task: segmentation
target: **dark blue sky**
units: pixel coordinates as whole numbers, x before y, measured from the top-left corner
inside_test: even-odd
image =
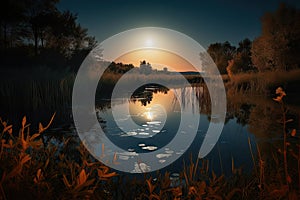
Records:
[[[58,7],[62,10],[70,10],[75,13],[78,13],[78,20],[81,25],[89,30],[89,34],[96,37],[99,42],[113,35],[126,30],[139,27],[155,26],[173,29],[181,32],[193,38],[206,48],[211,43],[228,41],[235,45],[240,41],[246,37],[253,39],[259,35],[261,30],[260,17],[267,11],[274,11],[278,6],[280,2],[286,2],[299,8],[300,4],[300,0],[286,0],[282,1],[278,0],[210,0],[206,1],[194,0],[117,0],[92,0],[88,1],[78,0],[61,0]]]

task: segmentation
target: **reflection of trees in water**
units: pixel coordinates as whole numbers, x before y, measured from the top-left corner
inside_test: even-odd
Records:
[[[226,119],[226,123],[230,120],[235,118],[237,123],[241,124],[243,126],[247,125],[249,121],[250,114],[253,107],[253,105],[248,103],[249,102],[241,102],[237,103],[235,102],[231,102],[230,100],[228,101],[227,102],[227,110]]]
[[[272,158],[274,151],[282,147],[283,131],[282,123],[280,123],[282,115],[279,105],[270,98],[272,97],[256,96],[234,95],[236,96],[227,96],[228,100],[228,114],[232,118],[236,118],[238,123],[248,126],[248,131],[254,135],[258,144],[260,151],[263,152],[264,159],[273,162]],[[299,111],[291,106],[287,114],[289,119],[293,119],[293,122],[289,123],[287,129],[292,129],[298,126]]]
[[[227,106],[227,118],[230,119],[236,118],[237,122],[243,126],[248,125],[248,130],[252,133],[257,137],[262,138],[267,138],[274,137],[281,129],[277,126],[280,125],[277,121],[279,114],[280,114],[277,108],[275,103],[270,99],[266,99],[265,97],[249,96],[245,97],[241,96],[228,95],[227,98],[228,99]]]
[[[210,118],[211,110],[211,102],[210,95],[208,89],[204,84],[203,86],[199,87],[194,87],[195,95],[199,103],[199,109],[200,113],[205,114]]]
[[[146,106],[151,103],[151,102],[153,98],[153,94],[160,93],[167,94],[169,90],[169,89],[163,86],[156,84],[152,84],[150,85],[145,85],[141,87],[140,87],[135,91],[131,97],[131,101],[135,103],[137,101],[142,102],[140,103],[144,106]]]
[[[256,150],[254,146],[258,146],[260,151],[263,152],[262,157],[268,167],[274,167],[274,160],[271,158],[282,145],[282,125],[278,121],[281,116],[280,110],[277,103],[273,101],[270,97],[243,95],[233,95],[227,94],[227,110],[225,123],[231,121],[229,126],[235,123],[241,124],[243,126],[247,126],[242,131],[236,133],[232,132],[232,136],[243,133],[245,134],[244,130],[247,128],[250,133],[250,139],[252,133],[255,137],[256,144],[252,146],[254,154]],[[157,102],[162,95],[156,96],[153,94],[158,93],[166,94],[174,93],[174,95],[164,95],[168,98],[170,98],[167,102],[173,107],[173,111],[178,111],[180,104],[184,108],[188,109],[196,114],[199,113],[206,115],[209,121],[214,122],[218,122],[218,118],[211,115],[211,101],[209,91],[205,85],[190,87],[172,88],[170,93],[168,88],[157,86],[151,86],[147,85],[140,88],[134,92],[130,101],[141,103],[144,107],[153,101]],[[299,121],[291,112],[288,118],[292,118],[297,122]],[[295,124],[291,124],[291,127],[296,128]],[[101,124],[105,127],[105,122]],[[176,98],[175,92],[179,98]],[[292,111],[295,109],[289,109]]]
[[[238,95],[240,96],[227,96],[228,100],[228,114],[232,118],[236,117],[238,122],[244,125],[248,124],[250,132],[261,138],[269,138],[278,135],[282,130],[280,122],[281,115],[280,110],[277,103],[270,98],[262,96],[244,96]],[[289,116],[296,119],[296,114],[298,114],[291,109],[289,111]]]
[[[225,123],[229,122],[232,118],[237,120],[235,121],[243,126],[248,126],[248,130],[258,138],[263,139],[268,139],[276,137],[279,138],[282,130],[281,125],[278,121],[281,115],[277,104],[271,98],[252,96],[244,96],[227,94],[227,111],[225,121]],[[218,119],[211,116],[211,101],[209,92],[205,84],[192,87],[173,88],[173,91],[177,93],[180,99],[176,99],[174,94],[174,99],[170,99],[170,103],[174,106],[174,110],[179,100],[182,107],[191,107],[193,112],[207,115],[208,120],[211,121],[217,122]],[[151,85],[145,85],[137,89],[131,97],[130,102],[141,102],[142,106],[146,106],[152,102],[153,98],[153,94],[159,93],[166,94],[168,93],[169,89],[160,85]],[[294,120],[293,127],[298,127],[294,122],[298,122],[296,115],[298,113],[292,113],[292,109],[290,109],[290,115]],[[101,107],[110,107],[110,102]]]
[[[153,98],[153,93],[152,91],[148,91],[144,90],[146,91],[135,93],[137,94],[132,95],[131,100],[132,102],[136,103],[137,101],[142,102],[140,103],[144,106],[147,106],[147,104],[150,104]]]
[[[221,117],[222,116],[212,116],[212,103],[217,109],[219,102],[218,103],[218,99],[215,98],[213,103],[211,100],[211,95],[208,90],[207,86],[203,84],[203,85],[195,87],[193,87],[198,104],[198,107],[199,113],[204,114],[206,115],[208,120],[212,122],[217,123],[220,121]],[[211,91],[215,93],[214,96],[218,96],[215,94],[218,93],[218,89],[217,86],[214,91]],[[228,121],[227,116],[225,118],[225,123]],[[220,114],[219,112],[218,115]]]
[[[267,105],[257,104],[251,111],[249,119],[249,131],[253,133],[258,137],[263,138],[270,138],[276,136],[276,134],[280,134],[282,128],[278,121],[280,114],[280,110],[279,110],[271,104]]]

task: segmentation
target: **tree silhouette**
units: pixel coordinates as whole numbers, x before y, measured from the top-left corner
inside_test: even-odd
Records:
[[[236,52],[234,55],[232,60],[228,62],[227,71],[229,75],[229,73],[233,74],[241,72],[245,72],[250,70],[254,70],[254,69],[251,58],[251,52],[252,42],[247,38],[239,42],[239,47],[238,47]]]
[[[228,61],[232,59],[236,51],[236,48],[233,46],[227,41],[223,43],[216,43],[212,44],[209,46],[207,51],[217,66],[221,74],[225,74],[226,72],[226,68],[228,64]]]
[[[26,0],[26,5],[28,6],[26,10],[26,15],[28,19],[28,27],[31,32],[33,38],[34,44],[34,51],[36,56],[38,53],[38,49],[41,41],[42,46],[44,45],[44,41],[46,30],[51,24],[53,16],[58,12],[55,6],[56,3],[58,3],[58,0]]]
[[[252,54],[252,60],[254,64],[260,71],[271,70],[288,70],[300,67],[300,59],[299,55],[300,51],[300,10],[282,3],[276,11],[272,13],[266,13],[262,18],[262,35],[255,39],[253,43]]]
[[[59,0],[26,0],[22,1],[16,0],[7,0],[2,3],[0,9],[0,33],[1,67],[6,66],[15,66],[20,67],[20,63],[27,66],[40,64],[50,66],[75,66],[77,69],[77,64],[71,62],[76,62],[81,63],[84,58],[97,43],[94,37],[88,36],[87,29],[83,28],[77,21],[77,15],[69,11],[59,11],[56,6]],[[16,57],[20,59],[11,59]],[[76,59],[72,58],[76,56]]]
[[[0,13],[0,46],[2,50],[13,47],[19,43],[21,39],[19,35],[20,31],[21,33],[20,27],[21,29],[20,23],[23,22],[24,18],[24,14],[25,6],[23,2],[22,1],[14,0],[8,0],[10,1],[5,1],[1,2]]]
[[[76,19],[77,21],[77,15],[70,12],[70,11],[66,11],[62,13],[56,13],[56,14],[53,18],[54,23],[50,25],[49,30],[49,31],[46,36],[47,44],[45,45],[49,48],[53,48],[56,49],[62,53],[67,56],[70,56],[74,50],[80,49],[84,48],[84,43],[87,38],[87,40],[88,44],[93,45],[95,44],[91,44],[92,41],[93,43],[92,38],[88,38],[87,33],[87,29],[82,28],[80,24],[77,24]]]

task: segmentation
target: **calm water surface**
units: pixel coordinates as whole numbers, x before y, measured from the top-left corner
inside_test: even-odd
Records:
[[[184,163],[189,164],[192,155],[193,162],[196,162],[201,145],[208,129],[209,123],[218,123],[217,116],[210,116],[210,99],[202,87],[193,87],[166,89],[150,86],[141,89],[135,93],[129,101],[120,97],[121,98],[111,100],[111,104],[118,113],[117,117],[113,115],[111,107],[104,108],[100,105],[97,114],[102,128],[109,139],[123,151],[114,153],[116,162],[120,161],[124,164],[132,165],[132,172],[144,172],[148,171],[157,164],[166,163],[174,158],[178,158],[175,162],[165,167],[162,171],[166,170],[172,173],[178,173],[183,170]],[[256,149],[255,136],[248,131],[248,125],[242,125],[236,117],[227,120],[220,137],[211,152],[205,157],[209,162],[209,169],[219,174],[223,173],[228,175],[232,173],[232,167],[241,168],[245,171],[249,171],[252,167],[253,163],[249,146],[249,142],[253,149]],[[190,146],[184,148],[181,144],[185,140],[193,138],[192,134],[188,131],[189,126],[193,126],[193,118],[201,117],[198,126],[196,136]],[[179,125],[181,121],[181,117],[187,117],[191,122],[185,129],[178,131]],[[139,161],[139,153],[154,153],[155,155],[151,160]],[[139,126],[130,126],[131,119]],[[177,144],[172,148],[169,147],[170,142]],[[125,111],[129,108],[129,114]],[[190,115],[185,115],[186,111]],[[180,137],[175,137],[177,133]],[[176,95],[180,97],[177,100]],[[133,160],[137,162],[129,162]]]

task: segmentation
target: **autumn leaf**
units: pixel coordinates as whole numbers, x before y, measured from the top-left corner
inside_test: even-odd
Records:
[[[26,122],[26,116],[24,116],[22,120],[22,126],[24,129]]]
[[[190,186],[189,188],[188,195],[192,195],[196,194],[196,190],[194,186]]]
[[[34,182],[37,183],[38,183],[43,179],[43,175],[41,169],[38,169],[36,176],[34,179]]]
[[[1,146],[5,148],[9,148],[10,146],[6,144],[5,145],[6,141],[7,140],[3,139],[1,141]]]
[[[116,172],[108,173],[109,169],[108,167],[104,166],[100,166],[99,168],[101,169],[97,169],[98,175],[101,181],[102,180],[107,180],[112,177],[117,176],[117,173]]]
[[[10,126],[6,126],[3,131],[4,132],[8,131],[10,134],[11,134],[9,130],[12,129],[12,125],[8,125]]]
[[[43,126],[40,122],[39,124],[39,133],[43,132],[44,130]]]
[[[72,187],[72,186],[67,179],[65,175],[63,175],[63,181],[66,187],[67,186],[68,188]]]
[[[149,191],[151,195],[152,193],[155,188],[155,186],[151,183],[152,179],[150,177],[149,181],[148,179],[146,180],[149,190]]]
[[[86,182],[87,178],[87,177],[86,173],[84,169],[82,169],[78,177],[77,181],[78,185],[81,185]]]
[[[278,97],[272,99],[275,101],[279,102],[283,99],[282,98],[281,96],[276,96]]]
[[[291,136],[293,136],[293,138],[296,134],[296,129],[293,129],[291,132]]]
[[[27,153],[23,158],[22,157],[20,162],[21,164],[22,165],[29,161],[31,158]]]
[[[48,124],[44,129],[43,131],[49,128],[49,127],[52,123],[56,114],[56,111],[52,116]]]
[[[39,124],[39,134],[43,132],[49,128],[49,127],[52,123],[56,114],[57,113],[54,113],[51,118],[49,122],[46,127],[42,127],[44,126],[40,123]]]
[[[22,131],[21,136],[21,142],[23,150],[25,151],[29,146],[28,142],[24,139],[24,134]]]
[[[37,134],[33,134],[30,138],[30,141],[32,141],[41,135],[39,133],[35,133]]]

